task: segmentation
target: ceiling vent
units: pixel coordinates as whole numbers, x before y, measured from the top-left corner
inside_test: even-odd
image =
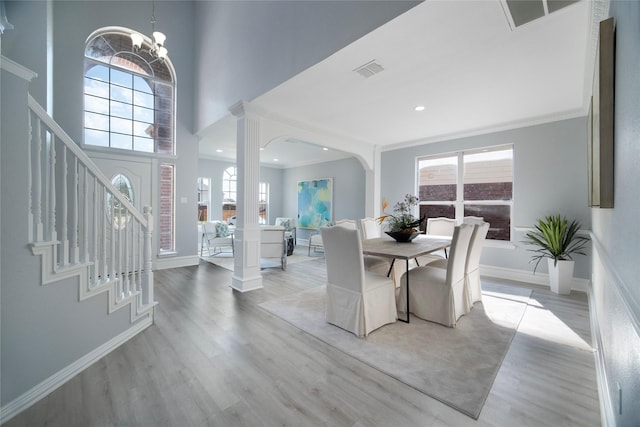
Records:
[[[373,60],[353,70],[362,76],[368,78],[384,70],[384,68]]]

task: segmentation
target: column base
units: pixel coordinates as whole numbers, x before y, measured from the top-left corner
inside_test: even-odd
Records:
[[[235,290],[241,292],[246,292],[262,288],[264,287],[262,283],[262,276],[252,277],[254,278],[242,278],[233,276],[231,286]]]

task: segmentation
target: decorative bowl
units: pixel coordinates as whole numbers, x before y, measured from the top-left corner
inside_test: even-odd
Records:
[[[410,242],[417,237],[420,233],[418,232],[385,232],[385,233],[393,238],[398,242]]]

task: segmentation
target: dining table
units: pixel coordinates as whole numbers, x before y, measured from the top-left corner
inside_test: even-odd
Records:
[[[409,242],[399,242],[389,236],[367,239],[362,241],[363,254],[385,257],[392,259],[391,267],[388,274],[389,275],[396,259],[405,260],[406,266],[406,271],[409,272],[409,266],[410,260],[440,250],[445,249],[451,245],[451,237],[443,236],[430,236],[422,234]],[[406,274],[406,320],[398,319],[406,323],[410,323],[409,282],[409,274]]]

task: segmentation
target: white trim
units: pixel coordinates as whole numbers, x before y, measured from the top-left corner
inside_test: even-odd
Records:
[[[194,266],[199,264],[199,257],[196,255],[190,255],[192,256],[172,257],[165,257],[156,259],[155,264],[153,271],[158,270],[190,266]]]
[[[635,299],[632,292],[629,291],[630,287],[622,279],[617,272],[609,258],[604,247],[601,245],[599,240],[592,231],[587,231],[592,242],[592,248],[597,254],[598,258],[604,269],[607,277],[617,292],[617,295],[625,309],[628,316],[635,330],[636,334],[640,337],[640,302]]]
[[[246,292],[255,290],[260,289],[264,287],[262,283],[262,276],[244,278],[233,275],[232,278],[231,287],[235,290],[243,293]]]
[[[550,288],[549,278],[548,274],[540,273],[534,274],[530,271],[506,268],[492,266],[480,265],[480,274],[483,276],[498,278],[515,281],[534,284]],[[571,289],[576,291],[587,292],[588,290],[590,281],[588,279],[576,278],[574,276],[572,283]]]
[[[601,422],[603,426],[616,426],[616,419],[613,399],[610,392],[602,341],[602,335],[595,307],[595,303],[591,285],[588,292],[590,312],[592,340],[595,348],[595,361],[598,389],[601,411]],[[587,231],[592,242],[593,259],[599,261],[604,271],[608,286],[613,288],[618,300],[624,308],[625,313],[621,313],[627,316],[636,333],[640,338],[640,305],[629,291],[629,287],[621,278],[607,254],[606,250],[601,244],[597,236],[593,232]]]
[[[8,403],[0,408],[0,420],[4,423],[31,406],[61,386],[88,367],[117,348],[142,331],[153,324],[153,317],[150,316],[87,354],[51,376],[12,401]]]
[[[23,79],[28,82],[32,82],[30,81],[39,75],[37,73],[19,64],[3,55],[0,55],[0,68],[5,70]]]
[[[588,296],[590,325],[592,340],[592,344],[594,351],[594,357],[597,379],[597,384],[599,400],[601,411],[601,426],[615,426],[615,418],[612,400],[608,385],[609,384],[606,373],[604,355],[602,351],[602,337],[595,307],[595,303],[592,286],[589,286],[587,294]]]

